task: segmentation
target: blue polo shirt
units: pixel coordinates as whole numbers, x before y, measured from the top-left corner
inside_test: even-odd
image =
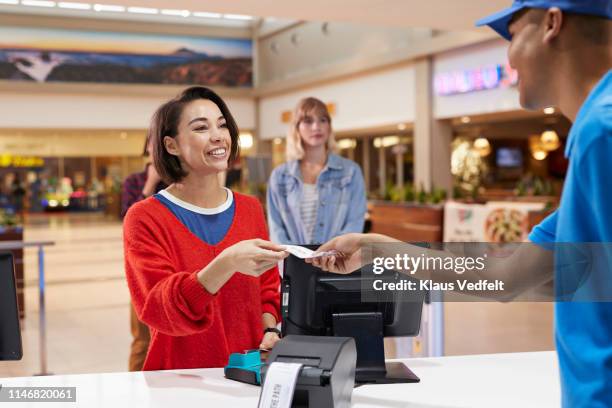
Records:
[[[580,109],[568,137],[565,154],[570,159],[559,209],[534,228],[529,237],[530,241],[544,245],[548,243],[612,242],[612,70],[610,70],[593,89]],[[612,303],[603,302],[569,301],[555,303],[555,337],[560,367],[562,394],[563,407],[609,407],[612,403]],[[596,281],[604,282],[604,287],[609,287],[612,280],[612,271],[610,259],[597,259],[598,266],[593,271]],[[556,268],[555,281],[562,282],[572,277],[562,276],[560,268]],[[580,290],[590,290],[596,293],[599,286],[586,284]]]

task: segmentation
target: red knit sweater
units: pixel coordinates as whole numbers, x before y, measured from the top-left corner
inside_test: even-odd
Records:
[[[257,278],[237,273],[213,296],[197,281],[196,274],[209,263],[224,249],[242,240],[257,238],[269,239],[261,204],[254,198],[234,192],[235,208],[234,219],[224,239],[216,245],[209,245],[194,235],[161,203],[155,198],[149,198],[136,204],[128,211],[124,223],[124,246],[127,281],[135,308],[140,319],[150,327],[151,340],[143,370],[218,367],[226,366],[230,353],[258,348],[263,337],[262,316],[264,312],[272,313],[279,322],[279,275],[276,267]]]

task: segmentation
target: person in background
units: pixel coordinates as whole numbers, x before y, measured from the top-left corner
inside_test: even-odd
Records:
[[[324,242],[336,236],[351,232],[363,232],[366,209],[366,196],[363,177],[360,167],[354,162],[334,154],[335,144],[330,115],[325,104],[316,98],[308,97],[300,101],[295,109],[287,138],[287,162],[273,170],[268,186],[267,198],[268,223],[272,241],[284,244],[314,244]]]
[[[154,166],[150,162],[145,165],[144,171],[132,174],[126,178],[122,186],[121,207],[121,217],[124,218],[127,212],[132,205],[158,192],[166,187],[165,183],[161,179]],[[130,303],[130,325],[132,336],[132,341],[130,349],[129,366],[129,371],[138,371],[142,370],[150,340],[150,335],[148,327],[138,319],[132,303]],[[152,152],[152,145],[150,135],[148,135],[145,141],[143,152],[143,157],[150,157]]]
[[[144,171],[132,174],[125,179],[122,186],[121,211],[121,217],[124,218],[128,210],[133,204],[150,196],[165,188],[165,184],[161,179],[154,166],[150,162],[145,165]],[[152,146],[150,136],[147,136],[143,151],[143,157],[150,157],[152,152]]]
[[[16,213],[21,214],[23,213],[26,194],[27,193],[24,187],[19,174],[16,174],[12,184],[12,188],[11,192],[12,202]]]
[[[241,188],[242,166],[240,158],[238,158],[229,166],[229,170],[227,172],[225,180],[225,187],[230,188]]]
[[[124,245],[127,283],[138,318],[150,328],[151,339],[143,370],[219,367],[226,366],[230,354],[256,348],[271,349],[280,337],[276,324],[280,319],[280,278],[276,264],[288,255],[284,248],[269,242],[262,206],[257,199],[234,192],[221,186],[219,176],[239,154],[239,129],[225,103],[212,89],[192,86],[158,108],[153,117],[149,132],[153,149],[153,161],[156,170],[169,187],[133,205],[128,211],[124,220]]]

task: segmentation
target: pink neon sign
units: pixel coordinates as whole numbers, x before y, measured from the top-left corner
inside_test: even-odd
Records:
[[[508,63],[503,65],[499,64],[475,69],[451,72],[438,74],[434,79],[434,87],[436,94],[442,96],[466,93],[490,89],[511,87],[518,83],[518,75],[516,70],[512,69]]]

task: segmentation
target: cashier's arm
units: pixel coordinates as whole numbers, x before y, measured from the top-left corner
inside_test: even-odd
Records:
[[[517,245],[515,250],[511,255],[501,258],[487,257],[485,261],[485,267],[482,271],[472,270],[459,275],[452,270],[444,270],[432,272],[425,270],[419,270],[409,276],[419,279],[433,279],[437,282],[454,281],[459,278],[474,282],[485,279],[493,281],[497,279],[504,282],[504,294],[500,297],[499,293],[486,292],[482,295],[493,297],[499,300],[510,300],[526,290],[540,285],[552,279],[554,267],[554,260],[553,251],[546,250],[537,245]],[[405,254],[411,257],[460,257],[456,253],[429,249],[409,244],[381,234],[347,234],[331,240],[319,248],[320,252],[335,250],[340,252],[343,256],[330,256],[311,259],[306,261],[327,271],[344,274],[349,273],[361,267],[362,263],[361,249],[371,244],[389,243],[394,245],[387,246],[379,245],[370,247],[377,252],[372,254],[372,258],[381,257],[395,257],[398,253]],[[401,253],[400,251],[397,244],[401,244]]]

